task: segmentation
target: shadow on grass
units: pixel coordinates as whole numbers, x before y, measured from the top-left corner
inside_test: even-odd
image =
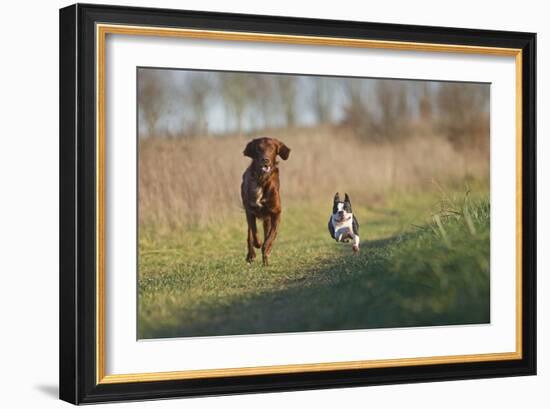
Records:
[[[377,249],[385,248],[392,245],[398,244],[404,241],[415,239],[417,237],[421,234],[421,230],[419,228],[418,230],[405,232],[395,235],[380,239],[370,240],[363,244],[365,246],[370,250]]]
[[[181,311],[177,326],[160,325],[149,329],[143,338],[155,338],[322,331],[489,323],[489,281],[483,272],[469,271],[468,274],[477,274],[481,279],[470,281],[464,278],[457,263],[451,264],[445,272],[436,269],[424,262],[421,255],[415,260],[411,251],[399,252],[400,247],[411,244],[422,234],[420,230],[368,242],[359,255],[352,255],[347,247],[342,249],[338,256],[317,268],[300,280],[289,280],[284,288],[245,295],[233,300],[222,299],[194,306],[193,311]],[[445,249],[435,248],[429,256],[437,260],[449,257]]]

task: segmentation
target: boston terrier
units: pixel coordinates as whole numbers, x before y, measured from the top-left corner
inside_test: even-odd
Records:
[[[328,223],[328,228],[332,238],[339,242],[348,243],[351,239],[353,243],[353,251],[357,253],[359,250],[359,245],[360,241],[358,233],[359,233],[359,224],[352,212],[351,202],[348,194],[346,192],[345,195],[344,201],[340,200],[339,192],[334,195],[332,214]]]

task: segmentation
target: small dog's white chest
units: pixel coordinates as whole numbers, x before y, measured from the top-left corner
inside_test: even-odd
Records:
[[[332,221],[335,231],[337,231],[341,229],[352,229],[353,227],[353,217],[349,217],[349,219],[344,221],[337,221],[334,215]]]
[[[335,238],[341,238],[342,240],[350,238],[353,238],[354,234],[353,229],[353,218],[351,217],[347,220],[339,222],[333,217],[332,221],[334,229],[334,234]]]

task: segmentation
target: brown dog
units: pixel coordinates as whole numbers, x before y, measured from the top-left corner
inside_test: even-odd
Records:
[[[262,254],[263,264],[267,266],[270,253],[279,228],[281,213],[281,205],[279,191],[279,172],[276,159],[277,155],[284,160],[288,160],[290,149],[285,144],[274,138],[257,138],[248,143],[243,153],[253,160],[242,176],[241,194],[247,220],[248,228],[247,242],[248,246],[247,262],[253,262],[256,256],[254,248],[262,248]],[[262,219],[264,231],[264,244],[259,240],[257,231],[256,218]]]

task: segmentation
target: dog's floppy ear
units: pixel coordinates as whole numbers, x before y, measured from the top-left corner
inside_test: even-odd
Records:
[[[278,151],[277,152],[280,157],[284,160],[287,160],[289,156],[290,152],[290,148],[288,148],[285,144],[278,140],[276,140],[277,144]]]
[[[252,158],[254,158],[255,150],[256,139],[254,139],[247,144],[243,152],[243,155]]]
[[[340,201],[339,192],[336,192],[335,196],[334,197],[334,202],[338,202]]]
[[[344,201],[351,204],[351,202],[348,194],[346,193],[345,192],[345,197]]]

